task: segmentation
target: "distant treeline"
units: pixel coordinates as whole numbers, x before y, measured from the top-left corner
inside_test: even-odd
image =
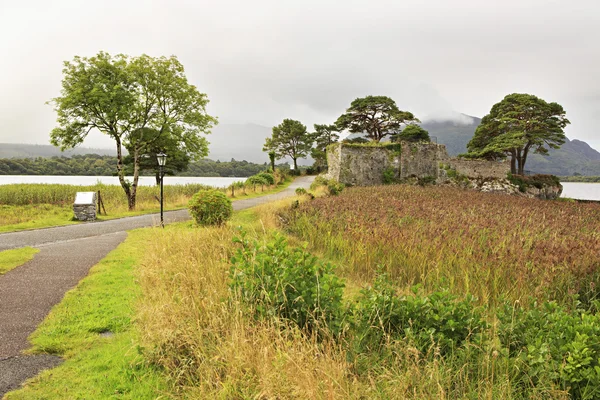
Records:
[[[600,176],[591,176],[576,175],[572,176],[563,176],[559,177],[560,181],[563,182],[580,182],[595,183],[600,182]]]
[[[0,175],[66,175],[109,176],[116,175],[117,157],[92,154],[86,155],[75,155],[71,157],[31,158],[20,158],[0,159]],[[267,163],[261,164],[232,160],[228,162],[223,162],[205,159],[189,164],[187,171],[175,173],[177,176],[223,177],[248,177],[256,174],[268,168]],[[144,171],[144,175],[153,175],[153,171]]]

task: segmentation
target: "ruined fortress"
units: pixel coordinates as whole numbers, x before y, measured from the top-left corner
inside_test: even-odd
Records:
[[[562,185],[552,186],[546,185],[521,188],[506,180],[511,167],[508,161],[493,161],[450,158],[447,153],[445,145],[422,142],[414,143],[406,142],[376,145],[336,143],[327,147],[328,172],[326,177],[347,185],[360,186],[370,186],[398,182],[418,182],[456,185],[485,192],[492,192],[544,199],[554,199],[559,197],[562,192]]]
[[[393,144],[385,144],[378,146],[355,144],[336,143],[328,147],[327,156],[329,169],[327,177],[348,185],[365,186],[387,184],[384,179],[392,177],[398,181],[406,180],[410,178],[426,179],[440,183],[447,181],[449,177],[462,176],[474,179],[491,179],[500,180],[505,179],[510,171],[510,163],[505,161],[500,162],[479,160],[470,160],[458,158],[450,158],[447,153],[445,145],[434,143],[418,143],[402,142]]]

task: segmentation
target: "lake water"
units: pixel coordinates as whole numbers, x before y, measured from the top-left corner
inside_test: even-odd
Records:
[[[600,200],[600,183],[591,183],[569,182],[562,182],[563,187],[563,191],[560,197],[564,197],[583,200]]]
[[[94,185],[99,182],[108,185],[120,185],[118,177],[114,176],[41,176],[19,175],[0,175],[0,185],[22,183],[45,183],[58,184],[81,185],[87,186]],[[231,178],[229,177],[174,177],[166,176],[164,179],[164,185],[201,184],[216,187],[227,187],[232,183],[238,181],[244,181],[248,178],[240,177]],[[155,177],[151,176],[144,176],[139,178],[139,185],[144,186],[152,186],[156,185]]]
[[[0,175],[0,185],[18,183],[50,183],[80,185],[93,185],[99,182],[110,185],[119,185],[118,178],[113,176],[56,176]],[[562,182],[563,190],[562,197],[566,197],[585,200],[600,200],[600,183]],[[194,183],[202,184],[214,187],[227,187],[232,183],[238,181],[243,181],[247,178],[239,177],[234,178],[226,177],[173,177],[167,176],[165,179],[165,184],[172,185]],[[147,186],[151,186],[155,185],[155,177],[144,176],[139,178],[140,185]]]

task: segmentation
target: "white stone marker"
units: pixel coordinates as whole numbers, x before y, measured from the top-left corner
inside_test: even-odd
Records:
[[[73,206],[74,213],[76,218],[81,221],[94,221],[96,218],[96,214],[97,192],[77,192],[75,200]]]

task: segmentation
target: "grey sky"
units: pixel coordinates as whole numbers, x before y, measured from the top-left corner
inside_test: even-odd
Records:
[[[55,114],[45,102],[60,93],[62,62],[76,55],[91,56],[101,50],[132,55],[176,55],[185,66],[189,80],[210,97],[209,112],[223,122],[252,122],[272,127],[284,118],[297,119],[308,125],[333,122],[355,98],[371,94],[392,96],[400,108],[411,111],[421,118],[456,118],[456,111],[481,117],[508,93],[528,92],[563,105],[572,124],[567,129],[567,137],[584,140],[600,150],[600,55],[600,3],[594,0],[532,0],[326,1],[266,1],[113,1],[89,2],[65,0],[48,1],[0,0],[0,142],[48,143],[49,132],[55,126]],[[111,141],[98,134],[84,143],[88,146],[112,147]]]

